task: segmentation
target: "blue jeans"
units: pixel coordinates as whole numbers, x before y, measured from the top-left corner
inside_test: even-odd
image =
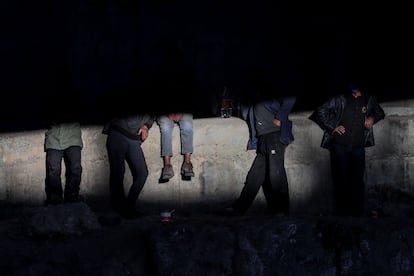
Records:
[[[184,113],[181,119],[177,123],[179,127],[180,131],[181,149],[181,154],[189,153],[193,153],[193,115],[189,113]],[[161,156],[173,156],[172,141],[172,135],[174,126],[176,122],[170,119],[169,119],[167,115],[162,115],[157,118],[157,122],[160,128],[161,136]]]
[[[61,198],[77,197],[79,193],[80,187],[82,170],[81,161],[81,147],[77,146],[72,146],[64,150],[47,149],[46,154],[46,171],[45,190],[48,201],[52,197]],[[61,173],[62,168],[61,164],[63,159],[66,167],[65,176],[65,189],[62,188]]]

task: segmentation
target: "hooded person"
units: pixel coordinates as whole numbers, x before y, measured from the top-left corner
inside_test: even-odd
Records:
[[[315,122],[323,131],[321,147],[328,149],[330,151],[331,171],[333,186],[333,203],[334,215],[343,216],[362,216],[365,211],[365,183],[364,179],[365,169],[365,148],[370,147],[375,145],[373,129],[373,125],[385,118],[385,113],[375,97],[364,92],[356,82],[353,81],[348,83],[348,92],[334,96],[314,110],[309,119]]]

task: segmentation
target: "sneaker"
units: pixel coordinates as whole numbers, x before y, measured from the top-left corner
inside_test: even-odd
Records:
[[[191,162],[187,163],[188,162],[183,162],[181,169],[181,173],[183,176],[187,176],[192,177],[194,176],[193,167],[193,166]]]
[[[161,178],[165,180],[168,179],[172,178],[174,175],[174,173],[172,165],[165,165],[162,171],[162,176]]]

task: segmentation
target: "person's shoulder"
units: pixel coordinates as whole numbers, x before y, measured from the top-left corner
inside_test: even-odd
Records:
[[[340,93],[336,94],[328,96],[329,97],[325,100],[325,104],[326,103],[334,102],[344,100],[346,99],[346,97],[345,93]]]

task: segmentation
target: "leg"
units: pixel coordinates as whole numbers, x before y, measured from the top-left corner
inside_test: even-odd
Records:
[[[233,203],[232,207],[238,212],[243,214],[249,209],[253,202],[259,190],[265,179],[265,174],[266,158],[261,152],[257,152],[257,154],[249,171],[247,175],[245,184],[242,190],[238,199]]]
[[[172,136],[174,125],[175,123],[166,116],[164,115],[158,117],[157,121],[160,128],[161,148],[161,157],[168,156],[170,157],[173,156],[172,141]]]
[[[61,178],[61,166],[63,155],[63,151],[51,149],[46,150],[46,177],[45,184],[46,200],[46,204],[57,204],[62,202],[63,191],[62,187]]]
[[[193,115],[189,113],[184,113],[182,117],[178,123],[179,124],[180,132],[181,148],[181,152],[184,156],[184,161],[181,168],[181,173],[183,177],[194,177],[193,166],[191,162],[191,157],[193,150]]]
[[[348,209],[349,193],[349,163],[350,161],[348,152],[348,148],[340,145],[333,145],[330,152],[331,156],[331,163],[333,186],[333,194],[334,210],[334,214],[340,216],[345,216],[349,215],[350,210]]]
[[[279,142],[279,135],[272,134],[267,136],[269,148],[267,151],[267,155],[268,165],[266,169],[268,177],[268,181],[263,185],[263,189],[265,196],[270,212],[275,214],[278,213],[289,214],[289,191],[287,177],[285,168],[284,163],[284,158],[286,147],[287,146]]]
[[[164,115],[158,117],[157,121],[160,128],[161,144],[161,155],[163,159],[163,165],[164,165],[161,177],[161,182],[165,182],[174,176],[174,172],[171,163],[171,157],[173,156],[172,143],[172,136],[174,125],[175,123],[166,116]]]
[[[78,146],[72,146],[65,150],[63,158],[64,158],[66,171],[65,174],[66,180],[64,192],[64,198],[65,202],[71,202],[78,201],[79,197],[79,193],[81,180],[82,171],[81,160],[81,148]]]
[[[350,187],[350,198],[348,198],[348,202],[350,202],[351,214],[355,216],[360,216],[364,214],[365,208],[365,184],[364,180],[365,166],[365,148],[361,147],[362,148],[357,148],[352,150],[350,165],[351,169],[350,177],[351,179],[349,183]]]
[[[184,154],[190,153],[190,155],[193,151],[193,115],[188,113],[184,113],[182,117],[178,123],[179,125],[180,131],[181,149],[181,153]]]
[[[144,154],[141,147],[140,142],[131,140],[129,148],[126,155],[126,159],[132,174],[133,182],[129,190],[127,198],[127,210],[135,211],[135,205],[139,195],[143,188],[147,179],[149,173],[148,170]]]
[[[110,192],[111,202],[114,210],[118,212],[122,212],[125,208],[125,202],[126,200],[124,186],[125,162],[125,158],[128,147],[127,138],[121,134],[115,131],[113,131],[108,135],[106,147],[107,145],[108,156],[110,168]]]

